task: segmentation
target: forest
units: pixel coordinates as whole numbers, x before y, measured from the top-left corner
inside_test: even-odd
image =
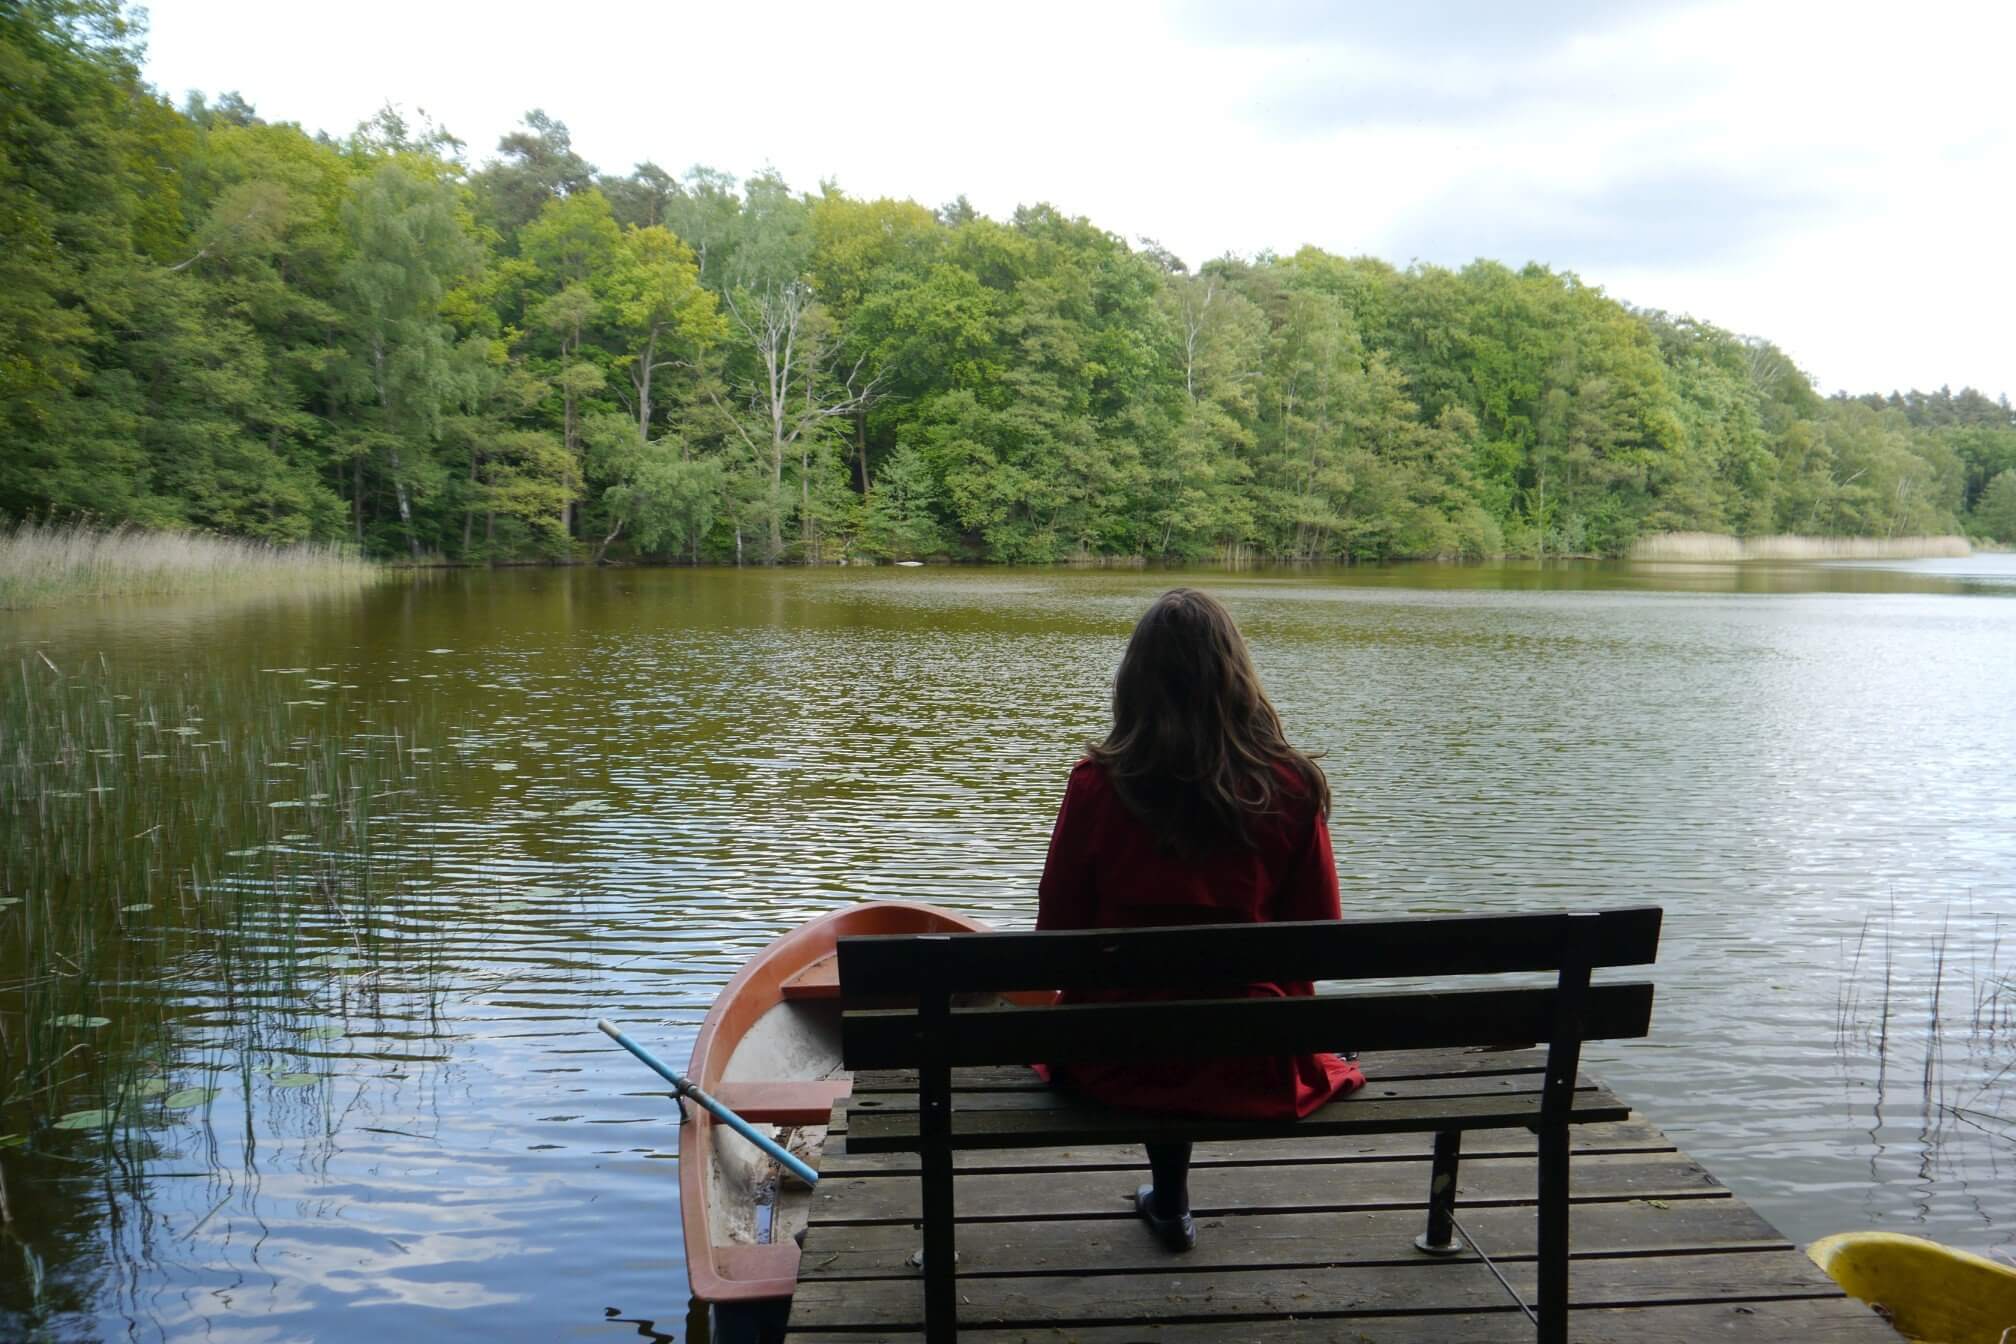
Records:
[[[24,0],[0,12],[0,515],[356,544],[373,556],[456,562],[651,560],[759,564],[914,558],[1030,563],[1107,558],[1329,561],[1619,553],[1642,535],[1674,530],[1874,537],[1954,533],[2016,543],[2016,411],[1973,390],[1827,397],[1771,342],[1619,302],[1566,270],[1481,260],[1457,270],[1303,251],[1191,262],[1040,203],[997,221],[959,199],[937,208],[701,168],[603,173],[575,152],[564,122],[535,109],[479,163],[445,130],[388,106],[341,139],[266,120],[235,94],[172,103],[144,82],[136,17],[108,0]]]

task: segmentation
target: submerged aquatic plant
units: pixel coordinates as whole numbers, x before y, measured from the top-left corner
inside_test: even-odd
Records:
[[[33,649],[7,669],[0,699],[0,855],[0,1146],[9,1174],[26,1171],[41,1197],[25,1209],[18,1188],[4,1230],[28,1251],[35,1235],[62,1236],[61,1199],[47,1194],[80,1171],[97,1172],[105,1195],[144,1205],[146,1163],[172,1146],[176,1127],[202,1126],[220,1099],[268,1089],[292,1093],[328,1083],[330,1053],[358,1016],[408,1015],[439,997],[439,972],[418,906],[433,900],[428,824],[437,758],[413,742],[434,729],[426,704],[392,707],[350,698],[351,687],[306,667],[220,674],[214,667],[126,677],[99,658],[71,668]]]
[[[1952,907],[1945,909],[1935,937],[1901,929],[1895,904],[1865,917],[1847,962],[1837,1003],[1836,1046],[1841,1055],[1873,1059],[1877,1067],[1877,1108],[1882,1106],[1894,1075],[1902,1075],[1925,1119],[1923,1141],[1934,1155],[1955,1126],[1998,1143],[2016,1144],[2016,966],[2009,963],[2004,940],[2005,916],[1968,910],[1958,927],[1970,931],[1958,944]]]

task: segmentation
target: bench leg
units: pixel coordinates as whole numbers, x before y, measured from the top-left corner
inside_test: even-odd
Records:
[[[1426,1232],[1415,1240],[1416,1249],[1431,1255],[1444,1256],[1458,1254],[1462,1248],[1453,1239],[1453,1216],[1459,1160],[1461,1131],[1451,1130],[1436,1133],[1434,1145]]]
[[[1568,1336],[1569,1260],[1569,1135],[1566,1123],[1542,1124],[1538,1137],[1538,1304],[1536,1337],[1540,1344],[1566,1344]]]
[[[924,1333],[927,1344],[953,1344],[958,1334],[956,1282],[955,1199],[952,1148],[950,1069],[944,1057],[949,1033],[950,996],[941,979],[942,960],[931,955],[946,942],[943,935],[918,938],[919,972],[919,1025],[925,1048],[919,1071],[920,1185],[924,1265]]]
[[[932,1344],[949,1344],[957,1334],[956,1273],[952,1153],[943,1140],[927,1144],[922,1154],[923,1271],[924,1275],[926,1338]]]

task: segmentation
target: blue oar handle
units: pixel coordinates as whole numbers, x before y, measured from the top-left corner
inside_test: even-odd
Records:
[[[818,1183],[818,1173],[803,1161],[763,1134],[748,1122],[655,1057],[607,1019],[599,1019],[596,1024],[601,1031],[672,1085],[678,1095],[702,1107],[788,1170],[809,1186]]]

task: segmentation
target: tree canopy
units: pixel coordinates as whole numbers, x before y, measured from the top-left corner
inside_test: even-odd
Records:
[[[284,540],[352,538],[369,552],[471,559],[635,557],[782,563],[927,556],[1026,563],[1095,556],[1328,560],[1618,552],[1647,531],[2016,537],[2016,412],[1972,390],[1823,399],[1782,350],[1693,319],[1628,307],[1565,271],[1482,260],[1457,270],[1324,253],[1186,261],[1040,203],[995,221],[960,200],[939,210],[711,171],[601,173],[574,149],[565,122],[536,109],[473,171],[452,136],[385,108],[343,140],[264,121],[236,94],[173,107],[141,81],[135,32],[114,0],[24,0],[0,19],[0,512],[123,520]]]

